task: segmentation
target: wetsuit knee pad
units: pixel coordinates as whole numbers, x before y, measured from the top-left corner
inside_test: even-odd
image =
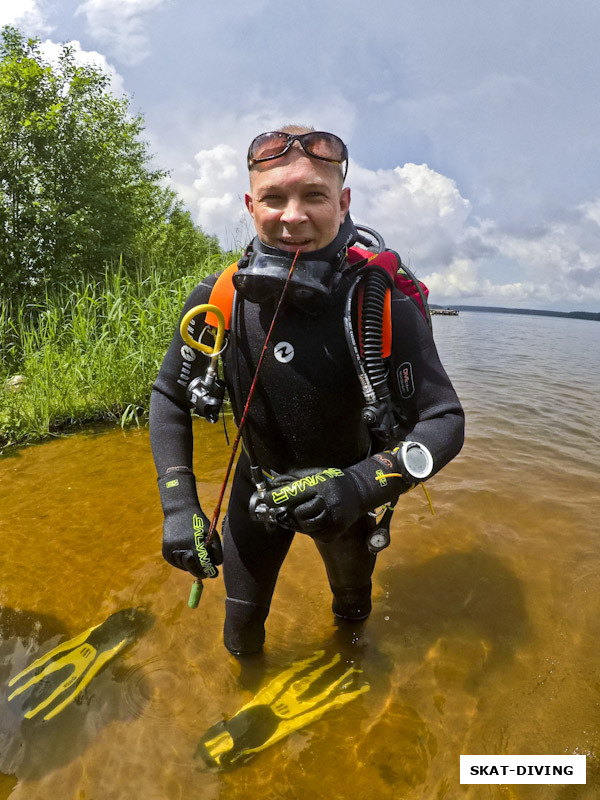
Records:
[[[334,614],[337,618],[353,621],[359,621],[367,618],[371,611],[371,580],[369,583],[359,588],[340,588],[332,586],[333,597],[332,608]]]
[[[265,640],[265,631],[264,624],[270,608],[245,601],[231,598],[226,598],[226,612],[224,628],[224,644],[228,651],[236,656],[253,654],[261,651]]]

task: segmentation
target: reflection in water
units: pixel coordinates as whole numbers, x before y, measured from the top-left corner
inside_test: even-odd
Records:
[[[387,572],[390,583],[400,588],[396,595],[396,612],[392,613],[387,627],[392,638],[402,644],[397,657],[407,659],[435,658],[445,664],[439,668],[454,672],[453,660],[462,652],[472,649],[467,643],[472,642],[484,653],[483,657],[475,659],[472,672],[463,676],[462,686],[472,692],[489,670],[495,669],[514,657],[515,652],[527,641],[529,627],[520,582],[499,558],[482,551],[472,550],[441,553],[421,563],[393,567]],[[448,642],[460,642],[456,655],[437,659],[436,652],[441,648],[454,649]]]
[[[140,609],[127,609],[114,613],[103,623],[65,641],[65,634],[53,635],[61,627],[58,621],[46,616],[4,608],[0,610],[0,652],[2,656],[2,668],[0,672],[0,770],[6,775],[21,778],[37,777],[53,769],[64,760],[71,760],[87,743],[86,729],[89,725],[88,705],[91,697],[84,694],[94,678],[101,701],[103,725],[113,718],[125,719],[114,691],[106,691],[106,681],[100,682],[99,673],[109,662],[138,636],[150,627],[151,618]],[[26,661],[27,665],[20,672],[15,671]],[[112,673],[112,680],[118,682],[118,673]],[[64,721],[59,722],[56,717],[64,714]],[[39,656],[40,644],[43,654]]]
[[[31,719],[39,715],[46,721],[53,718],[78,697],[96,675],[102,669],[138,636],[150,623],[149,616],[139,609],[123,609],[112,614],[104,622],[87,630],[75,637],[57,645],[10,679],[8,686],[12,691],[7,700],[18,704],[24,719]]]
[[[0,799],[114,798],[246,800],[250,797],[408,800],[591,800],[598,796],[600,590],[598,541],[600,442],[598,419],[600,326],[585,321],[465,313],[455,318],[435,317],[436,340],[467,411],[467,441],[462,455],[429,483],[436,512],[432,518],[421,493],[402,496],[392,523],[390,547],[379,555],[374,581],[374,611],[365,624],[336,624],[331,614],[329,585],[311,540],[298,535],[282,570],[268,622],[265,655],[238,662],[222,646],[224,590],[221,579],[208,583],[199,610],[188,609],[189,577],[164,565],[160,556],[161,518],[147,431],[112,431],[78,435],[18,451],[0,462],[0,621]],[[326,664],[339,655],[339,669],[360,669],[371,690],[300,729],[230,771],[211,773],[194,754],[199,741],[217,720],[228,720],[290,666],[320,651]],[[10,711],[8,680],[53,646],[119,610],[145,607],[156,621],[53,720],[26,720]],[[586,753],[589,782],[584,786],[458,786],[460,753]],[[228,451],[218,426],[198,425],[199,493],[205,508],[215,507]]]
[[[9,691],[8,683],[14,667],[31,658],[41,645],[48,641],[55,641],[66,631],[58,620],[50,616],[8,608],[0,608],[0,793],[4,784],[11,787],[18,782],[16,776],[25,757],[26,748],[21,730],[23,722],[22,717],[16,710],[8,707],[6,702]]]

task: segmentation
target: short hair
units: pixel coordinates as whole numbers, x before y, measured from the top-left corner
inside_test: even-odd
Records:
[[[294,124],[287,124],[276,129],[280,132],[287,133],[294,135],[301,135],[307,133],[314,132],[315,130],[314,126],[309,126],[298,124],[292,123]]]

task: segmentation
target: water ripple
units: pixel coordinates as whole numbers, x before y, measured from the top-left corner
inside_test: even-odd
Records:
[[[157,656],[140,663],[133,667],[124,675],[121,685],[123,703],[132,715],[137,718],[145,717],[165,722],[172,725],[177,717],[184,712],[191,693],[191,682],[185,671],[173,671],[173,661],[165,657]]]

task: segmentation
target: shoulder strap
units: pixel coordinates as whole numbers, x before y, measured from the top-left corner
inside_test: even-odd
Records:
[[[400,265],[398,257],[391,251],[387,250],[377,254],[354,246],[348,249],[348,263],[354,264],[361,260],[366,259],[368,263],[364,266],[377,266],[383,269],[389,274],[391,279],[395,281]]]
[[[233,299],[235,289],[232,280],[234,274],[238,268],[237,261],[227,267],[218,277],[211,291],[209,300],[209,304],[217,306],[222,312],[224,317],[226,330],[230,329]],[[206,324],[213,327],[218,327],[218,320],[213,312],[207,311],[205,319]]]
[[[366,258],[368,263],[363,266],[377,266],[383,268],[391,277],[396,288],[416,302],[424,318],[428,320],[428,312],[426,307],[429,293],[427,286],[416,278],[406,265],[402,263],[400,258],[394,251],[388,250],[375,254],[360,248],[353,247],[348,250],[348,260],[350,264],[354,264],[361,260]]]
[[[422,305],[410,279],[399,273],[399,260],[393,252],[387,251],[377,254],[354,246],[348,249],[348,260],[350,264],[354,264],[362,260],[367,259],[365,266],[377,266],[387,271],[395,284],[403,293],[413,297]],[[239,266],[235,261],[225,269],[218,277],[211,291],[209,303],[220,308],[224,316],[226,330],[230,329],[233,298],[235,290],[232,279]],[[384,303],[383,330],[383,355],[386,359],[391,353],[391,291],[387,290]],[[206,313],[205,323],[216,328],[218,323],[215,315],[210,311]],[[359,303],[358,307],[359,321],[358,328],[360,341],[361,337],[362,292],[359,286]],[[428,289],[421,283],[426,297]]]
[[[368,260],[363,267],[378,266],[388,273],[397,289],[416,302],[418,307],[425,319],[431,327],[427,305],[429,291],[425,284],[417,280],[410,270],[402,263],[399,256],[393,251],[387,250],[374,254],[367,250],[353,246],[348,251],[348,260],[350,264],[355,264],[364,259]],[[383,323],[383,354],[386,359],[391,353],[391,305],[390,292],[388,291],[385,299]],[[362,305],[362,291],[359,285],[358,299],[359,323],[359,339],[362,352],[361,329],[360,324]]]

